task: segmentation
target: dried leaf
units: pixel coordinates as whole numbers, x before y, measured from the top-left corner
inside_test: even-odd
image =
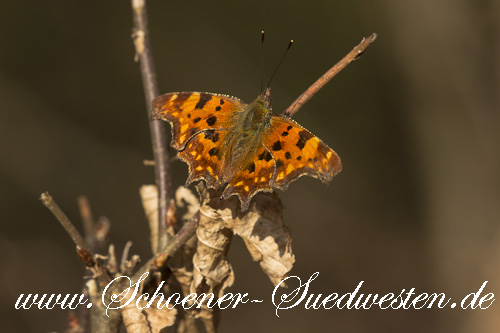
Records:
[[[289,274],[295,261],[291,246],[291,237],[289,228],[284,225],[282,212],[283,206],[277,194],[273,193],[259,193],[253,198],[249,209],[243,214],[239,207],[239,201],[236,197],[232,197],[227,200],[219,200],[220,194],[211,190],[206,190],[203,185],[198,187],[203,203],[200,209],[202,216],[209,217],[215,221],[222,221],[223,228],[228,229],[242,237],[254,261],[258,261],[262,269],[268,276],[273,284],[277,284]]]
[[[147,320],[150,325],[152,333],[159,333],[163,329],[167,327],[172,326],[175,322],[177,311],[175,308],[170,309],[166,307],[160,309],[153,307],[145,308],[143,311],[146,315]]]
[[[202,321],[204,325],[205,329],[207,333],[216,333],[218,324],[220,318],[217,315],[220,313],[217,313],[217,309],[210,310],[206,309],[203,309],[198,315],[198,316]]]
[[[178,208],[186,208],[186,213],[182,217],[182,221],[186,221],[192,218],[198,211],[200,207],[200,203],[195,194],[193,194],[191,190],[182,186],[176,190],[175,197],[176,204]]]
[[[157,189],[156,185],[144,185],[140,187],[140,194],[143,207],[149,224],[150,232],[150,237],[151,247],[154,254],[157,250],[158,238],[158,230],[159,226],[158,219],[158,196]]]
[[[197,333],[199,332],[197,326],[196,326],[194,317],[190,316],[185,316],[187,317],[182,317],[178,320],[177,333]]]
[[[201,214],[199,226],[197,232],[198,244],[196,253],[193,258],[193,265],[194,269],[193,276],[193,282],[191,286],[191,292],[202,293],[214,293],[215,297],[220,297],[224,294],[224,290],[233,284],[234,276],[232,268],[227,259],[226,255],[232,236],[232,231],[226,227],[224,221],[219,218],[212,218],[203,212],[208,209],[200,209]]]
[[[291,245],[292,242],[289,228],[283,224],[282,205],[278,195],[265,193],[254,198],[253,205],[246,215],[234,220],[233,232],[242,237],[254,261],[258,262],[263,270],[268,276],[273,284],[276,285],[282,280],[287,277],[292,268],[295,261]]]
[[[148,333],[152,331],[149,328],[149,324],[145,316],[142,311],[137,308],[137,307],[134,301],[125,306],[121,309],[121,313],[124,325],[127,332],[142,333]]]
[[[185,255],[181,254],[182,248],[175,257],[168,261],[168,266],[174,275],[181,287],[182,291],[185,296],[189,295],[190,291],[190,287],[193,279],[193,269],[192,260],[194,251],[189,255]]]

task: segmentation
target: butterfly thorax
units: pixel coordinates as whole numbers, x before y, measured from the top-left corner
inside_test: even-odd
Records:
[[[262,94],[253,102],[247,105],[242,111],[235,115],[234,128],[227,133],[232,133],[227,136],[224,144],[225,148],[221,150],[223,154],[221,158],[225,171],[223,176],[224,180],[228,180],[232,178],[237,171],[247,168],[258,149],[262,147],[262,138],[264,133],[269,127],[272,114],[270,108],[270,101],[266,99],[266,95]]]

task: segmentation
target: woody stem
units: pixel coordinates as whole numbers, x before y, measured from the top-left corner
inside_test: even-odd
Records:
[[[291,117],[308,101],[327,83],[343,69],[349,64],[353,61],[358,59],[364,52],[375,40],[377,35],[374,33],[367,38],[364,38],[357,46],[342,59],[324,74],[315,82],[301,95],[285,110],[284,115]]]
[[[40,198],[42,202],[52,213],[57,219],[72,239],[76,246],[90,253],[91,252],[80,233],[78,232],[76,228],[65,214],[53,199],[48,192],[44,192],[46,193],[42,193]]]
[[[158,82],[157,84],[156,73],[149,38],[147,13],[145,4],[146,0],[131,0],[133,12],[134,31],[133,36],[136,52],[136,61],[139,61],[143,83],[150,129],[153,152],[155,163],[155,174],[156,184],[158,188],[159,206],[158,212],[159,214],[158,243],[157,252],[165,246],[164,241],[165,240],[167,207],[172,197],[172,191],[167,133],[167,124],[163,121],[151,119],[152,100],[159,95]]]

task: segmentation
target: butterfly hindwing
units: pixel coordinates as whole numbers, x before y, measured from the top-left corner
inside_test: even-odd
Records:
[[[227,186],[222,194],[223,198],[227,198],[235,193],[239,197],[241,204],[242,211],[245,211],[248,207],[252,198],[256,193],[261,191],[266,192],[271,192],[272,188],[273,178],[275,170],[275,162],[272,155],[266,147],[262,145],[257,151],[253,159],[239,170]]]
[[[172,147],[178,150],[182,150],[190,139],[197,133],[206,129],[221,129],[227,126],[229,119],[236,114],[241,111],[245,104],[236,98],[224,95],[208,93],[190,92],[180,92],[162,95],[153,100],[153,108],[152,115],[153,119],[160,119],[168,121],[171,125],[172,129]]]
[[[270,126],[265,134],[263,138],[263,143],[269,150],[273,156],[276,164],[276,168],[273,187],[277,188],[281,190],[286,190],[289,184],[304,175],[308,175],[317,178],[326,183],[330,181],[335,175],[341,171],[342,165],[339,157],[336,153],[317,137],[294,121],[287,117],[282,115],[273,115]]]
[[[209,129],[201,132],[192,137],[186,145],[184,150],[178,152],[178,157],[189,165],[189,176],[186,182],[187,187],[191,182],[204,179],[208,188],[215,188],[221,174],[222,174],[221,165],[219,158],[219,152],[225,131]]]

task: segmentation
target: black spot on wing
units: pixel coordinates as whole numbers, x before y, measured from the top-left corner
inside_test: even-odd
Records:
[[[198,117],[194,119],[193,120],[194,123],[198,123],[201,119],[202,118]]]
[[[208,152],[210,156],[213,156],[217,154],[217,149],[218,148],[214,147],[213,148],[208,151],[210,152]]]
[[[290,152],[286,152],[285,154],[285,158],[288,159],[292,158],[291,157],[291,153]]]
[[[208,140],[213,140],[214,134],[215,136],[215,131],[213,130],[208,130],[204,132],[205,139]]]
[[[210,140],[215,143],[216,142],[219,140],[219,132],[217,132],[214,130],[208,130],[204,132],[204,135],[206,140]]]
[[[191,119],[191,114],[189,112],[187,115],[188,120],[190,117]]]
[[[302,150],[304,147],[307,141],[312,138],[312,135],[306,131],[303,131],[299,132],[299,140],[297,141],[296,146],[300,148]]]
[[[289,131],[293,128],[292,127],[290,124],[287,128],[287,131]]]
[[[299,155],[296,159],[299,161],[300,161],[302,157],[300,156]]]
[[[276,162],[276,167],[279,168],[283,167],[284,165],[283,161],[278,159]]]
[[[223,105],[225,101],[222,99],[220,99],[220,105]]]
[[[248,168],[247,171],[248,169],[249,173],[253,173],[255,170],[255,164],[252,162]]]
[[[202,109],[205,105],[206,103],[212,99],[212,95],[204,93],[201,93],[200,96],[200,98],[198,102],[195,107],[195,109]]]
[[[282,149],[282,146],[280,141],[279,140],[277,141],[273,144],[272,149],[274,151],[278,151]]]
[[[284,136],[288,136],[289,133],[286,131],[285,131],[280,135]]]
[[[261,160],[265,160],[266,162],[270,162],[268,161],[272,160],[272,155],[266,150],[264,151],[260,154],[258,155],[258,159]]]
[[[221,110],[221,106],[217,106],[215,109],[216,111],[220,111]]]
[[[212,126],[216,123],[217,119],[217,117],[216,116],[213,116],[209,117],[206,121],[206,122],[208,126]]]
[[[178,105],[182,105],[192,94],[191,92],[185,92],[187,93],[183,93],[177,94],[177,98],[172,102]]]

